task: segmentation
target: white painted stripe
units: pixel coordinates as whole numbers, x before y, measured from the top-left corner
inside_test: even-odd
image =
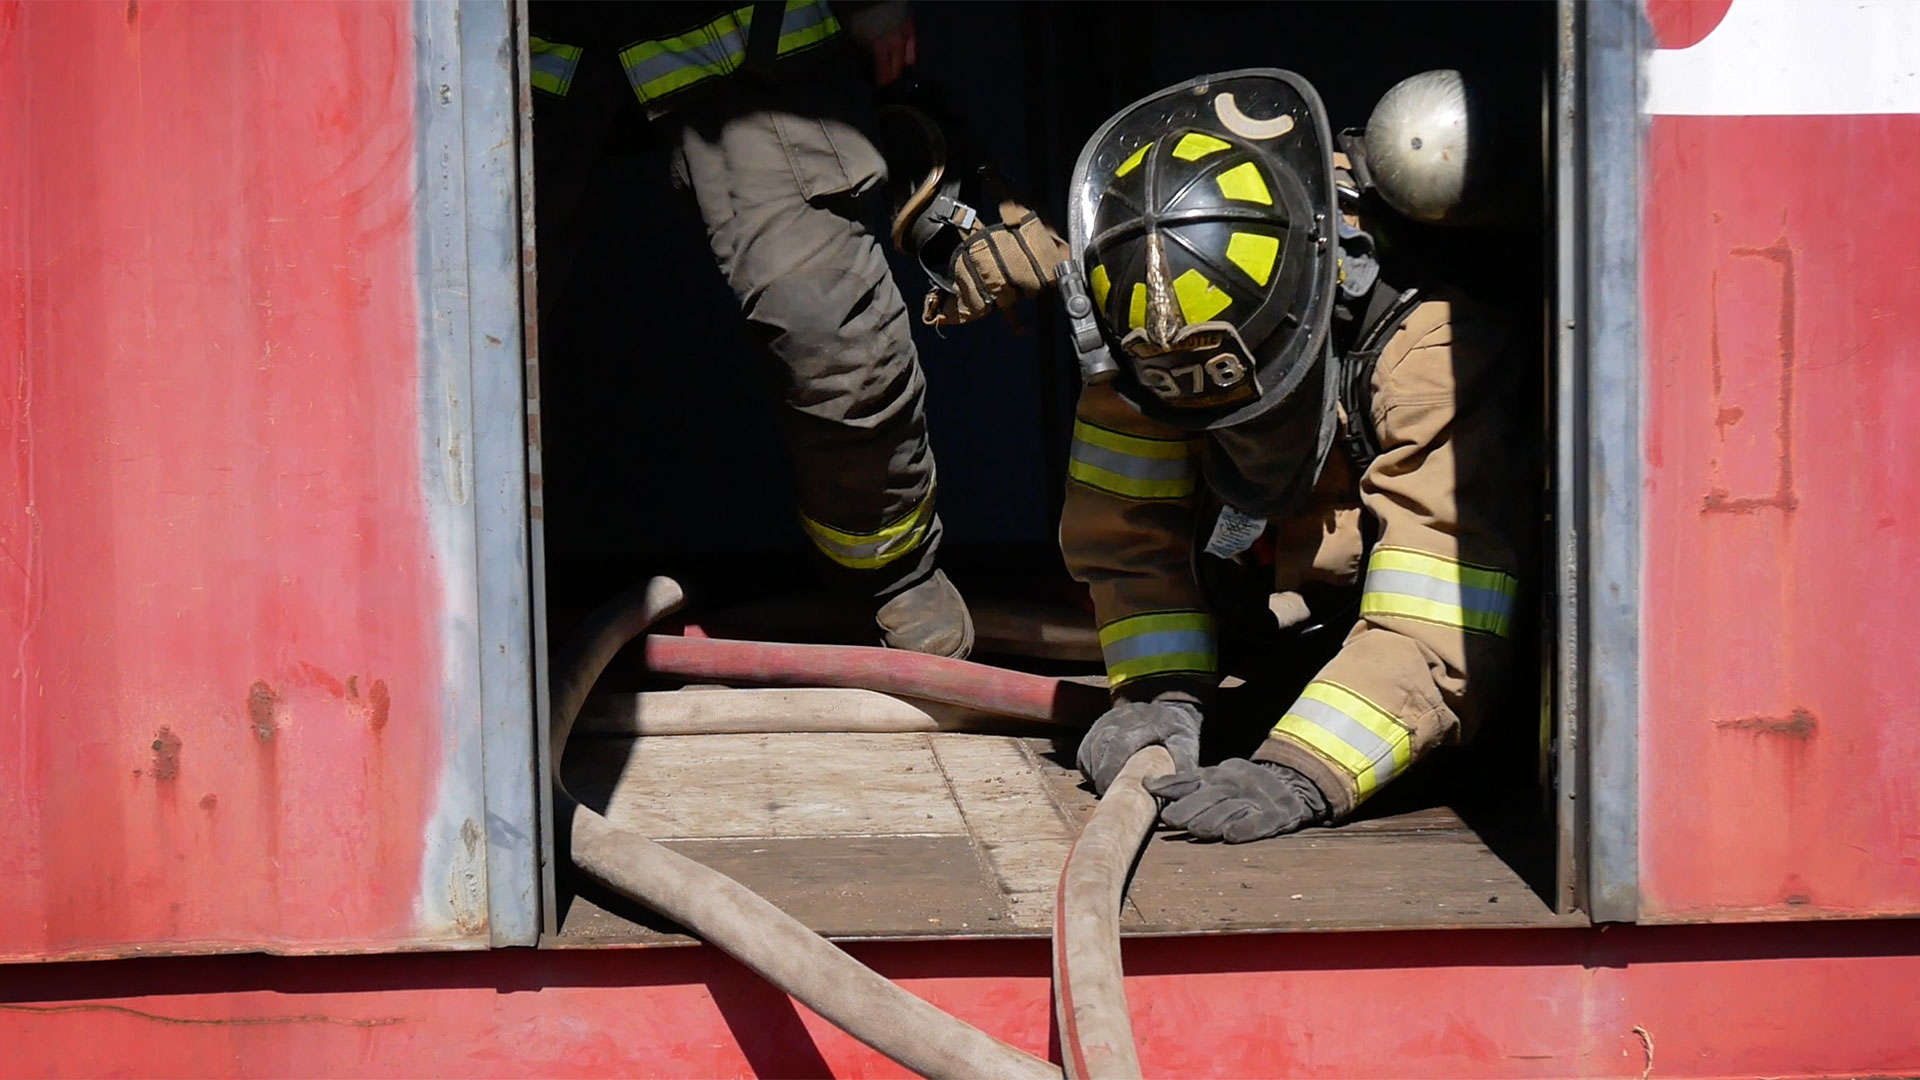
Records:
[[[1920,3],[1915,0],[1734,0],[1723,20],[1701,41],[1685,49],[1651,51],[1647,61],[1644,112],[1657,115],[1867,115],[1920,113]]]

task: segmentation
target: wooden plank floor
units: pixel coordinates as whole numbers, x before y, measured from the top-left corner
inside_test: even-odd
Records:
[[[840,939],[1047,935],[1052,926],[1054,892],[1067,851],[1096,801],[1050,740],[944,734],[727,735],[577,740],[566,765],[569,788],[587,805],[741,881],[816,930]],[[1251,930],[1566,925],[1462,819],[1447,808],[1430,808],[1248,845],[1199,844],[1165,831],[1149,841],[1129,889],[1122,924],[1128,934],[1210,933]],[[685,941],[671,926],[619,898],[586,889],[565,901],[558,946]]]

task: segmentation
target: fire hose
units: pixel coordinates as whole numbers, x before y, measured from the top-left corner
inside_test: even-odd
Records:
[[[616,600],[592,616],[554,670],[549,751],[557,818],[568,825],[574,863],[588,879],[678,922],[866,1045],[916,1073],[930,1077],[1059,1077],[1059,1068],[996,1039],[898,987],[741,884],[583,806],[566,789],[560,766],[569,736],[595,682],[618,651],[684,602],[683,590],[670,579],[656,577],[635,594]],[[1063,1053],[1069,1078],[1139,1077],[1122,981],[1118,916],[1126,876],[1153,824],[1154,804],[1139,783],[1172,768],[1165,751],[1155,746],[1133,757],[1070,852],[1056,906],[1054,964]],[[653,636],[645,640],[646,662],[655,673],[717,681],[888,691],[948,706],[1041,722],[1086,721],[1105,695],[1079,684],[930,656],[864,647],[787,645]],[[896,714],[906,730],[923,730],[929,714]],[[832,707],[832,700],[814,697],[815,707]]]

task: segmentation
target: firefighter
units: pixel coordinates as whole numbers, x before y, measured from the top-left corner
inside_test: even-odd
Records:
[[[975,634],[967,605],[936,564],[942,532],[923,401],[925,391],[904,302],[890,275],[885,255],[866,223],[866,198],[886,180],[886,163],[862,129],[872,104],[845,47],[851,37],[872,56],[877,82],[890,82],[914,61],[913,25],[904,3],[835,5],[813,0],[750,4],[549,2],[531,4],[531,73],[536,109],[542,307],[559,293],[584,230],[574,219],[592,163],[612,131],[638,109],[671,139],[676,185],[690,189],[706,227],[713,255],[752,327],[784,370],[784,428],[794,464],[801,524],[837,582],[874,600],[880,640],[887,646],[958,658],[968,654]],[[1004,283],[986,302],[1012,301]]]
[[[1515,371],[1504,318],[1451,280],[1426,223],[1470,219],[1463,96],[1456,72],[1415,77],[1384,98],[1363,134],[1343,134],[1338,156],[1322,104],[1306,79],[1274,68],[1200,77],[1144,99],[1116,115],[1085,144],[1072,177],[1068,264],[1059,279],[1085,380],[1074,426],[1061,540],[1069,568],[1092,592],[1114,703],[1079,745],[1077,765],[1102,794],[1134,751],[1159,743],[1171,752],[1177,771],[1149,783],[1167,824],[1201,839],[1246,842],[1340,820],[1435,747],[1469,736],[1512,657],[1510,637],[1524,569],[1520,544],[1533,477],[1516,430]],[[1251,755],[1200,765],[1201,733],[1215,707],[1222,632],[1265,638],[1275,665],[1315,656],[1290,707],[1261,721],[1265,739]]]

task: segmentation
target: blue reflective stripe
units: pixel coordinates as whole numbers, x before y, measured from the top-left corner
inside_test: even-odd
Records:
[[[1103,647],[1103,655],[1106,663],[1112,665],[1151,656],[1187,653],[1205,653],[1213,650],[1212,634],[1202,630],[1166,630],[1144,633],[1120,638]]]

